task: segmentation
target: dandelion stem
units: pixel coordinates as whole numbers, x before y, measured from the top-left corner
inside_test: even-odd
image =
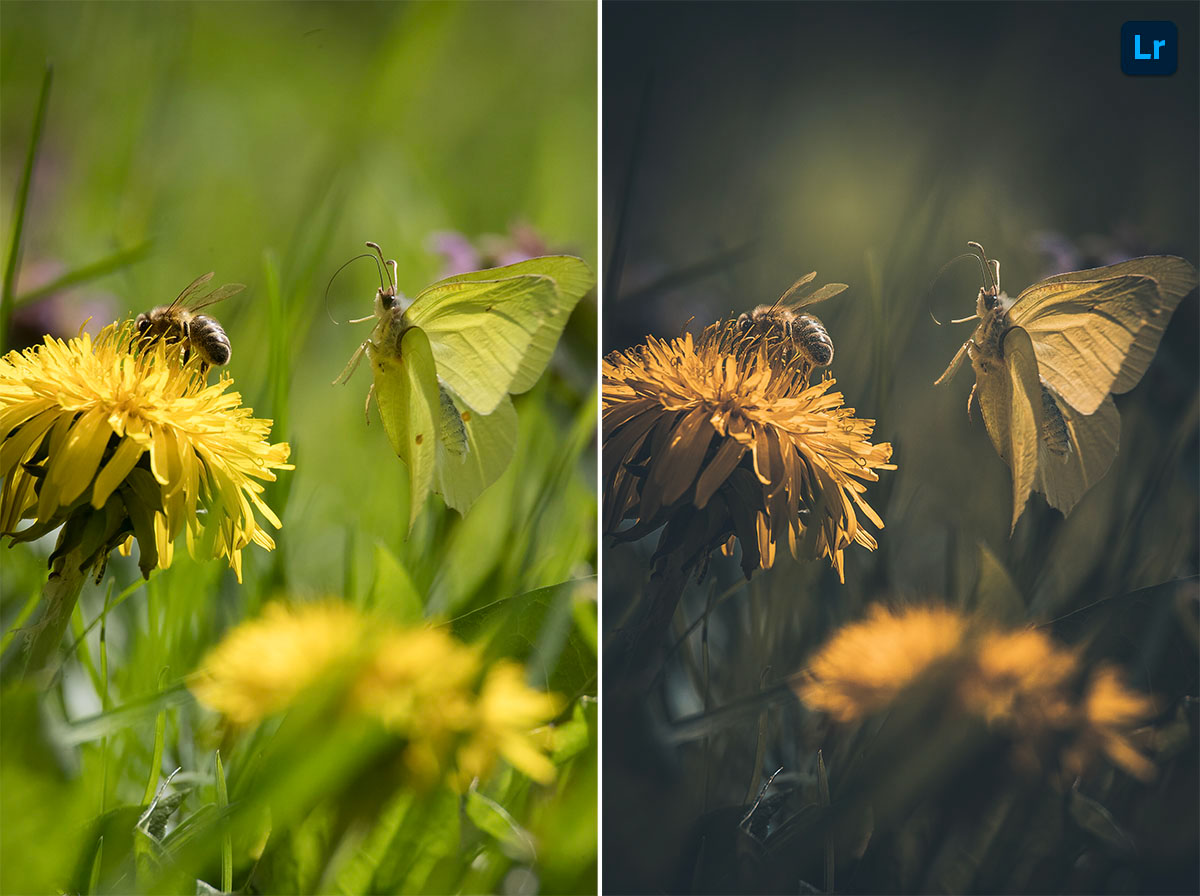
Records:
[[[54,660],[86,578],[86,573],[81,567],[84,561],[82,549],[77,546],[68,550],[52,571],[43,589],[43,601],[44,607],[41,618],[25,632],[26,646],[26,661],[24,674],[27,679],[53,670]]]

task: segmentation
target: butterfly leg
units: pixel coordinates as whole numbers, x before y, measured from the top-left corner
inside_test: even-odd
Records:
[[[971,390],[968,397],[967,406],[968,419],[972,420],[972,404],[974,400],[978,383],[977,382],[972,384]]]
[[[364,406],[364,416],[368,427],[370,422],[369,417],[370,404],[375,390],[375,385],[373,382],[369,387]]]
[[[370,340],[366,340],[357,349],[342,372],[333,382],[334,385],[345,384],[356,369],[361,360],[363,354],[366,350]]]

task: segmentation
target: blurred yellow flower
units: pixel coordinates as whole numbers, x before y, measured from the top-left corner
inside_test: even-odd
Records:
[[[525,684],[523,668],[515,663],[501,660],[491,667],[483,684],[476,709],[476,716],[470,738],[458,753],[460,780],[464,783],[475,777],[485,778],[498,755],[515,767],[540,783],[549,783],[554,777],[554,766],[530,736],[532,730],[558,714],[562,707],[561,702],[556,696],[531,689]]]
[[[747,577],[757,568],[771,568],[781,542],[796,556],[826,556],[844,581],[843,551],[853,543],[874,550],[875,538],[859,524],[858,513],[881,529],[884,523],[864,499],[865,481],[878,481],[877,470],[892,469],[890,444],[870,444],[874,420],[856,418],[839,393],[829,391],[835,380],[809,385],[809,368],[748,334],[733,321],[718,321],[693,340],[691,334],[666,342],[650,337],[646,345],[608,355],[603,364],[605,531],[621,540],[636,539],[665,526],[655,560],[674,554],[683,570],[703,570],[713,550],[731,554],[735,541],[742,545],[742,568]]]
[[[0,357],[0,531],[15,542],[35,539],[64,526],[51,565],[73,550],[82,555],[81,570],[102,568],[111,549],[139,544],[142,575],[171,564],[174,539],[184,531],[192,554],[226,558],[241,580],[241,550],[252,542],[270,551],[275,543],[257,522],[256,511],[277,529],[281,522],[262,499],[263,481],[274,481],[274,470],[288,469],[289,445],[268,443],[271,421],[253,418],[227,376],[209,387],[195,364],[179,364],[179,352],[162,341],[143,348],[131,322],[106,326],[94,340],[85,333],[66,342],[47,336],[43,344]],[[18,532],[17,527],[24,518],[35,522]]]
[[[319,689],[348,715],[372,719],[406,741],[403,761],[416,780],[426,785],[449,773],[452,781],[464,787],[474,778],[487,776],[499,757],[541,783],[553,779],[554,768],[532,730],[552,719],[560,710],[559,698],[527,687],[520,665],[502,659],[485,669],[478,649],[460,642],[441,628],[404,628],[370,619],[344,603],[328,602],[289,608],[273,603],[259,619],[241,624],[205,657],[189,684],[198,701],[243,727],[289,709]]]
[[[1149,696],[1131,691],[1124,686],[1117,671],[1110,666],[1105,665],[1098,668],[1093,675],[1083,699],[1082,728],[1077,743],[1073,745],[1068,754],[1068,768],[1076,772],[1086,765],[1091,754],[1098,750],[1106,755],[1112,762],[1143,781],[1153,780],[1156,770],[1153,763],[1135,749],[1128,735],[1135,729],[1145,724],[1158,710],[1157,702]]]
[[[866,620],[843,626],[818,650],[806,668],[793,679],[793,688],[808,706],[847,723],[894,705],[935,665],[946,674],[938,681],[951,688],[948,702],[1013,739],[1015,762],[1034,766],[1050,751],[1062,749],[1056,760],[1068,773],[1079,774],[1100,752],[1131,775],[1148,781],[1155,767],[1132,747],[1127,734],[1154,714],[1153,699],[1124,689],[1113,669],[1100,665],[1089,676],[1076,652],[1056,644],[1049,636],[1035,629],[1001,631],[973,622],[953,610],[931,607],[910,607],[894,611],[873,605]]]
[[[276,602],[267,607],[260,618],[240,624],[210,651],[188,684],[198,701],[221,714],[236,725],[247,726],[287,708],[314,685],[331,681],[336,674],[365,659],[369,632],[366,621],[350,607],[339,602],[314,603],[294,611]]]
[[[826,712],[841,721],[851,721],[891,703],[903,689],[909,686],[933,665],[955,655],[961,647],[966,625],[962,618],[948,609],[936,607],[913,607],[896,613],[880,605],[872,605],[866,620],[842,626],[817,654],[795,685],[800,698],[812,708]]]
[[[1069,695],[1079,671],[1075,654],[1059,647],[1046,635],[1034,628],[1010,632],[983,632],[975,645],[974,674],[963,679],[960,685],[963,701],[989,722],[1010,724],[1016,727],[1049,728],[1070,717],[1072,711]]]

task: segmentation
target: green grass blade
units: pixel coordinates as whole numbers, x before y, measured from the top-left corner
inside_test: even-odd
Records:
[[[6,264],[0,300],[0,346],[6,345],[14,306],[13,295],[20,252],[20,245],[33,170],[43,129],[53,73],[52,65],[47,64],[44,74],[34,119],[28,151],[17,194],[12,238]]]
[[[825,835],[824,852],[824,890],[828,893],[834,892],[835,857],[832,824],[827,816],[827,830]],[[831,804],[829,782],[822,751],[818,750],[818,785],[820,805],[823,810],[828,810]]]
[[[41,590],[35,589],[10,628],[4,635],[0,645],[0,656],[4,655],[15,636],[21,629],[37,607],[41,597]]]
[[[166,714],[165,707],[157,713],[155,729],[155,737],[150,772],[142,804],[147,806],[153,800],[157,789],[161,766],[165,734]],[[168,670],[164,667],[160,674],[158,691],[162,692],[166,687]]]
[[[13,305],[19,307],[28,304],[55,292],[108,274],[139,261],[148,254],[152,246],[152,241],[145,241],[129,249],[120,250],[102,259],[69,272],[43,285],[15,297]]]
[[[86,641],[86,630],[84,625],[81,606],[77,604],[72,614],[72,628],[76,638],[75,644],[72,648],[72,652],[78,647],[78,660],[88,675],[94,689],[97,694],[101,692],[102,686],[100,673],[92,657]]]
[[[232,893],[232,835],[227,826],[222,835],[222,867],[221,890],[225,893]],[[219,749],[216,754],[217,808],[223,811],[228,805],[228,791]]]
[[[93,894],[98,893],[102,866],[104,839],[102,835],[98,842],[89,877],[88,893]]]

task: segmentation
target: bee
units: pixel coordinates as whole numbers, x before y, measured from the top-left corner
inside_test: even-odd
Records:
[[[246,287],[242,284],[227,284],[203,295],[193,295],[215,275],[212,271],[197,278],[182,291],[172,303],[138,315],[134,324],[146,345],[159,338],[169,343],[183,343],[183,359],[185,364],[194,351],[206,366],[224,366],[231,358],[231,345],[225,331],[215,318],[196,312],[241,292]]]
[[[814,315],[797,310],[836,296],[848,288],[847,284],[831,283],[811,291],[806,287],[817,276],[814,271],[797,280],[773,305],[759,305],[750,312],[741,314],[737,320],[738,327],[750,337],[763,339],[769,347],[779,346],[786,361],[798,357],[813,367],[826,367],[831,364],[834,353],[833,341],[823,323]],[[785,305],[786,301],[798,295],[800,297]]]

